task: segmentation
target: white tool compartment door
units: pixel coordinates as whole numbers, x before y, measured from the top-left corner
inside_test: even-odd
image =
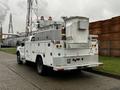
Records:
[[[26,42],[25,45],[25,59],[27,60],[31,60],[31,42]]]

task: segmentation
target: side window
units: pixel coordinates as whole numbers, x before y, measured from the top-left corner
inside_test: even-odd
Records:
[[[32,37],[31,41],[35,41],[35,37]]]

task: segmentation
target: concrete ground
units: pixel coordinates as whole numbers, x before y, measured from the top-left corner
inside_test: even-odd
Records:
[[[34,65],[18,65],[16,62],[16,56],[14,55],[8,54],[1,52],[0,53],[0,90],[120,90],[120,80],[115,79],[99,75],[93,74],[94,73],[84,72],[84,71],[80,73],[81,72],[73,72],[55,73],[55,72],[52,74],[48,76],[40,76],[36,73],[36,69],[35,69]]]

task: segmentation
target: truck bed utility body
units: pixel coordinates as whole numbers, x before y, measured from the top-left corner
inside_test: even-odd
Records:
[[[95,67],[99,66],[102,63],[99,63],[98,58],[98,45],[97,36],[93,35],[89,35],[89,19],[85,17],[81,17],[77,16],[75,17],[66,18],[65,17],[64,22],[58,22],[50,20],[40,20],[35,23],[34,22],[34,27],[37,31],[37,32],[30,36],[28,38],[25,42],[25,43],[18,47],[17,50],[18,62],[29,61],[36,63],[39,70],[38,69],[38,73],[43,73],[44,71],[42,70],[45,70],[43,66],[45,66],[52,67],[54,71],[64,70],[68,70],[79,69]]]

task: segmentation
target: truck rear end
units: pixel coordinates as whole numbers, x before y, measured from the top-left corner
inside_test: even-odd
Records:
[[[93,35],[91,35],[90,37],[88,28],[89,26],[89,19],[84,17],[72,17],[65,19],[65,26],[62,31],[61,33],[62,37],[62,40],[60,41],[54,41],[53,44],[53,62],[53,68],[55,71],[64,70],[68,70],[79,69],[95,67],[99,66],[102,63],[99,63],[98,56],[98,45],[97,36]]]

